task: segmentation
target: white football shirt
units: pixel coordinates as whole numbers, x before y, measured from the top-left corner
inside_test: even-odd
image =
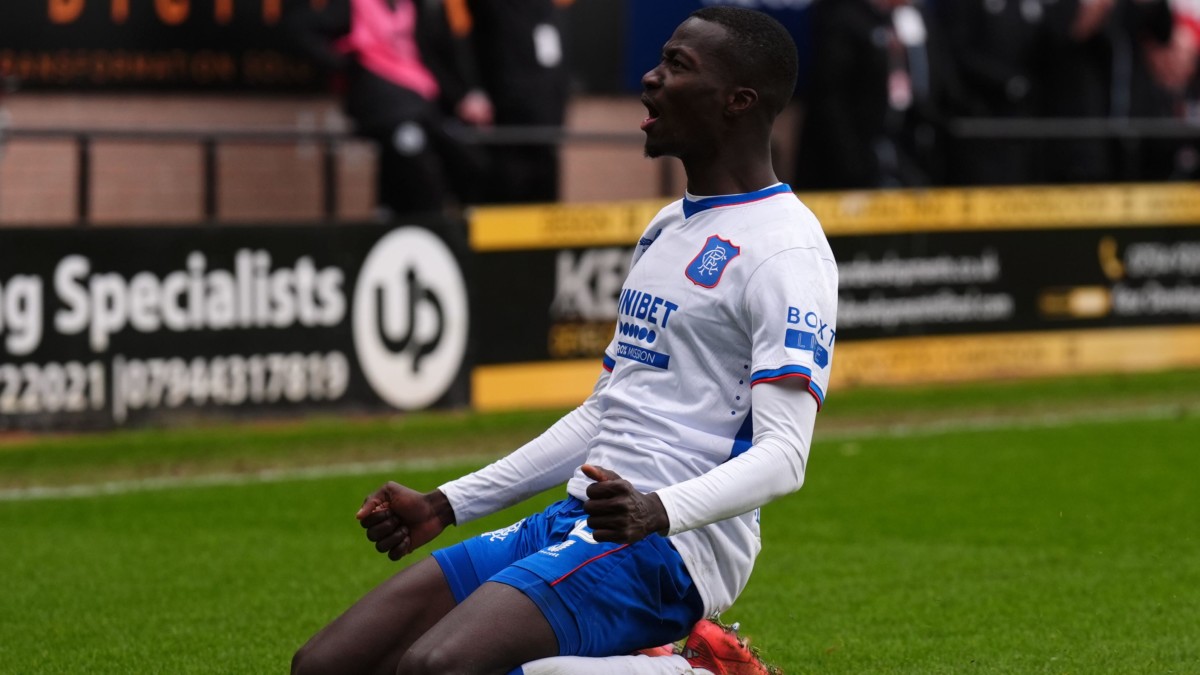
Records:
[[[614,470],[641,491],[652,492],[702,475],[752,447],[751,386],[787,378],[800,378],[819,405],[825,400],[836,337],[837,267],[818,220],[783,183],[751,193],[703,198],[688,196],[667,206],[651,221],[634,254],[630,272],[620,294],[616,335],[604,354],[604,367],[612,373],[594,395],[600,411],[596,433],[588,445],[586,462]],[[761,545],[757,510],[670,536],[686,564],[710,613],[728,608],[744,588]],[[585,501],[589,479],[577,470],[568,483],[568,493]]]

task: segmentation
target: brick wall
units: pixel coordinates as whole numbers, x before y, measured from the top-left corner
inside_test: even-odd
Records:
[[[238,96],[21,94],[9,96],[3,103],[10,126],[19,128],[194,130],[251,129],[345,130],[348,126],[335,100],[325,96],[261,98]],[[154,142],[121,139],[96,141],[91,148],[90,215],[96,225],[194,222],[204,216],[204,155],[200,145],[181,141]],[[666,192],[675,196],[684,188],[683,171],[675,159],[643,159],[637,125],[645,113],[636,97],[577,98],[568,109],[567,128],[630,134],[631,143],[570,142],[562,149],[561,193],[564,203],[652,198]],[[220,145],[216,157],[216,211],[219,220],[231,222],[302,221],[321,219],[323,211],[321,172],[323,157],[320,145],[236,142]],[[9,139],[0,148],[0,225],[58,225],[73,223],[77,212],[78,147],[69,140]],[[354,140],[338,146],[336,157],[338,176],[338,216],[343,219],[367,219],[373,214],[375,151],[370,144]],[[787,150],[792,121],[778,125]],[[783,178],[791,159],[779,162]]]

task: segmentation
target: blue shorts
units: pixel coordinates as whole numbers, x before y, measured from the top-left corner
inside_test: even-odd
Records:
[[[433,553],[448,581],[457,602],[461,602],[485,581],[500,582],[524,592],[541,610],[557,635],[560,655],[607,656],[626,654],[638,649],[678,641],[703,617],[703,603],[679,553],[666,538],[655,534],[632,544],[594,542],[581,501],[571,496],[508,527],[473,538]]]

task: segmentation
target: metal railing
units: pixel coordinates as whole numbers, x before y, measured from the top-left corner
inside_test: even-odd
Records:
[[[1170,118],[959,118],[951,121],[949,128],[951,135],[958,138],[1001,140],[1057,140],[1112,139],[1124,140],[1177,139],[1184,140],[1200,138],[1200,120],[1189,120]]]
[[[316,145],[320,147],[321,215],[327,219],[335,219],[338,212],[338,146],[358,138],[349,132],[294,129],[87,129],[19,126],[0,127],[0,151],[5,140],[28,141],[70,140],[74,143],[77,166],[75,216],[77,225],[88,225],[92,219],[93,145],[101,140],[133,143],[195,143],[202,149],[202,219],[209,223],[219,222],[219,147],[236,144],[257,144]],[[1156,118],[1024,118],[960,118],[949,121],[948,130],[953,137],[967,139],[1036,140],[1114,139],[1131,142],[1168,139],[1200,140],[1200,121]],[[567,144],[642,145],[645,136],[638,132],[605,132],[570,130],[554,126],[526,126],[522,127],[499,127],[483,130],[457,128],[453,131],[463,142],[484,145],[563,145]],[[674,191],[673,164],[661,161],[658,190],[660,196],[671,196]]]

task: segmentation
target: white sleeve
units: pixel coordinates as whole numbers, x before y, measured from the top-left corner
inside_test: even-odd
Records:
[[[799,379],[808,381],[809,393],[822,403],[828,390],[836,339],[837,279],[836,264],[816,249],[795,248],[779,252],[763,263],[747,283],[742,305],[747,327],[752,339],[752,369],[751,382],[756,388],[764,383],[786,379]]]
[[[455,522],[460,525],[517,503],[568,480],[585,459],[589,443],[595,435],[599,420],[598,393],[608,384],[609,372],[603,371],[590,397],[581,405],[563,417],[539,436],[501,459],[477,471],[442,485],[438,489],[445,494],[455,514]]]
[[[753,445],[745,452],[700,476],[656,491],[666,510],[670,525],[668,534],[673,535],[751,511],[779,497],[798,490],[803,484],[818,404],[803,382],[793,379],[761,384],[751,390],[754,432]]]

